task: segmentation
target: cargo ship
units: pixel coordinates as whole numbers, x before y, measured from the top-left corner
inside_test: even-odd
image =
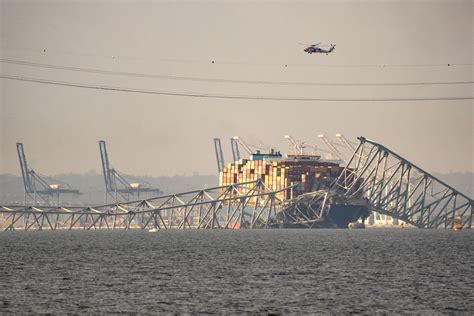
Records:
[[[270,190],[277,191],[290,186],[295,186],[290,190],[277,192],[276,197],[289,207],[295,202],[304,203],[304,195],[320,192],[329,192],[333,182],[341,173],[344,169],[340,160],[322,159],[320,155],[294,154],[283,155],[278,151],[272,150],[268,153],[262,153],[258,151],[251,155],[249,159],[242,159],[226,165],[219,175],[219,186],[225,186],[238,183],[250,189],[252,184],[243,184],[251,181],[262,180]],[[343,197],[340,193],[331,191],[330,208],[323,214],[310,218],[311,223],[297,222],[298,221],[285,223],[283,227],[292,228],[308,227],[315,228],[348,228],[348,224],[356,221],[360,218],[364,219],[369,216],[367,204],[360,196],[349,200]]]

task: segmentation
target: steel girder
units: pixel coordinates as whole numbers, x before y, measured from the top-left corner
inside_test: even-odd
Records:
[[[283,203],[276,195],[280,192],[291,190],[294,186],[271,192],[261,179],[256,181],[176,194],[129,202],[90,207],[16,206],[0,206],[0,229],[7,230],[33,230],[82,229],[86,230],[97,229],[154,229],[208,229],[265,228],[269,227],[277,222],[276,215]]]
[[[463,228],[472,228],[473,200],[464,194],[453,188],[382,145],[362,137],[358,137],[360,142],[344,170],[332,185],[333,189],[344,192],[346,197],[367,197],[371,209],[379,213],[388,215],[420,228],[449,228],[454,226],[456,216],[460,219]]]

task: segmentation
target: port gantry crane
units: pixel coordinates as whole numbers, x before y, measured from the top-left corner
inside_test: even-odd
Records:
[[[42,176],[29,167],[27,162],[22,143],[16,143],[17,150],[24,187],[24,205],[27,205],[27,199],[32,200],[34,206],[38,204],[38,197],[43,201],[41,203],[50,204],[49,198],[55,196],[57,205],[59,205],[59,197],[61,193],[67,193],[77,195],[81,194],[80,190],[71,189],[69,185],[63,182],[59,182],[58,180],[54,180],[48,177]],[[51,183],[52,180],[56,183]]]
[[[152,188],[146,183],[139,182],[131,183],[123,176],[110,166],[107,149],[105,141],[101,140],[99,144],[102,166],[106,191],[105,194],[105,203],[107,203],[107,197],[111,196],[116,204],[122,201],[129,201],[131,195],[137,195],[137,199],[140,200],[140,193],[152,193],[157,195],[161,193],[161,190],[157,188]]]

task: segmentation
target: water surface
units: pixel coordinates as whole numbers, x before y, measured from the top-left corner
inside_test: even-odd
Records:
[[[474,234],[470,231],[399,229],[367,229],[361,230],[200,230],[147,232],[143,231],[67,231],[45,232],[0,232],[0,313],[86,313],[119,312],[158,313],[168,312],[207,313],[311,313],[336,314],[353,312],[372,313],[470,314],[474,313],[473,296],[473,246]]]

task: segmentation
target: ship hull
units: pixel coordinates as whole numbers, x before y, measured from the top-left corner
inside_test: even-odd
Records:
[[[330,194],[326,191],[320,191],[299,196],[288,204],[280,213],[277,217],[278,226],[284,228],[336,228],[347,229],[350,223],[356,222],[360,219],[365,220],[370,214],[366,199],[354,198],[349,198],[336,194]]]
[[[297,223],[298,222],[292,223],[290,222],[284,223],[279,227],[286,228],[305,228],[324,229],[322,228],[347,229],[349,226],[349,224],[357,221],[360,219],[365,219],[367,216],[367,210],[364,206],[356,205],[334,205],[330,207],[328,214],[319,219],[312,221],[303,222]]]
[[[355,222],[361,218],[365,218],[367,214],[367,207],[360,205],[332,205],[330,209],[329,215],[330,221],[336,224],[337,228],[348,228],[350,223]]]

